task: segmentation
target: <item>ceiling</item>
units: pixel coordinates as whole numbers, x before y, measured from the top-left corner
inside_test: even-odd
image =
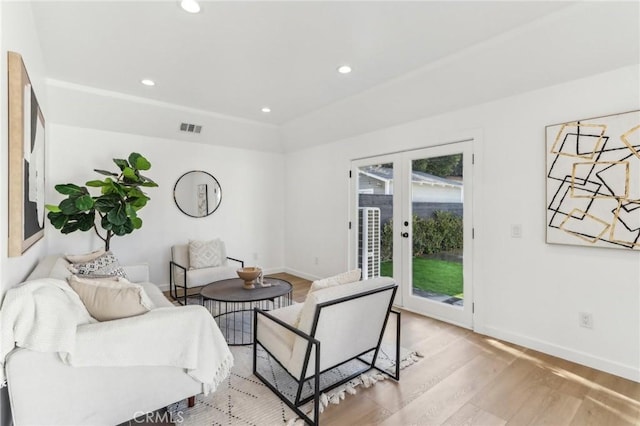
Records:
[[[640,63],[640,3],[636,1],[379,1],[201,1],[202,13],[194,15],[182,11],[177,0],[153,1],[32,1],[31,11],[42,49],[47,80],[48,123],[270,152],[289,152],[484,103]],[[204,126],[201,134],[179,132],[181,121]],[[341,76],[336,69],[346,62],[354,71]],[[142,86],[141,79],[154,79],[155,87]],[[10,9],[11,2],[3,4],[3,14]],[[260,112],[265,105],[272,109],[270,113]]]
[[[376,86],[530,22],[566,6],[564,2],[477,2],[438,1],[316,2],[300,1],[278,2],[202,2],[202,12],[198,14],[185,13],[176,1],[100,1],[70,2],[47,1],[34,3],[33,11],[43,51],[48,77],[52,79],[154,100],[224,115],[279,125]],[[346,63],[352,65],[353,73],[344,76],[336,72],[338,66]],[[147,87],[140,84],[142,78],[154,79],[156,86]],[[262,106],[270,106],[272,113],[261,112]]]

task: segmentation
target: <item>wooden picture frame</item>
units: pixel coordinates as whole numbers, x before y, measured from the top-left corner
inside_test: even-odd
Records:
[[[547,216],[546,239],[547,243],[575,245],[585,247],[598,247],[640,251],[640,110],[547,126],[546,131],[546,202]]]
[[[8,52],[8,202],[8,257],[20,256],[44,236],[44,222],[45,212],[44,203],[45,143],[45,120],[39,105],[21,55],[14,52]]]

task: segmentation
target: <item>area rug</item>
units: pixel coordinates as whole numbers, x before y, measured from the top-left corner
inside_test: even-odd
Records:
[[[185,400],[167,407],[171,417],[176,424],[188,426],[214,425],[227,426],[255,425],[259,426],[304,425],[303,421],[283,402],[252,373],[252,346],[231,347],[235,360],[230,376],[216,391],[207,396],[197,395],[195,407],[188,408]],[[354,398],[359,386],[368,387],[381,380],[385,380],[387,376],[375,370],[371,370],[321,396],[321,413],[326,405],[339,403]],[[291,386],[291,380],[277,363],[263,350],[258,350],[260,371],[267,377],[267,373],[278,381],[278,388],[286,393]],[[376,363],[377,368],[393,371],[395,367],[395,350],[390,346],[383,345]],[[400,355],[400,368],[402,369],[418,361],[421,356],[416,352],[401,348]],[[349,376],[358,366],[347,364],[332,374],[344,377]],[[312,412],[312,403],[303,407],[302,412]]]

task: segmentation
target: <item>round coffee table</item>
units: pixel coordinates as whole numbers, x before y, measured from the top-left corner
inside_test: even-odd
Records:
[[[253,307],[267,310],[275,309],[290,305],[292,301],[292,285],[285,280],[274,278],[264,278],[264,284],[272,284],[268,287],[261,287],[257,284],[255,289],[245,289],[243,280],[238,278],[219,281],[209,284],[201,289],[202,303],[211,313],[229,345],[247,345],[253,343]]]

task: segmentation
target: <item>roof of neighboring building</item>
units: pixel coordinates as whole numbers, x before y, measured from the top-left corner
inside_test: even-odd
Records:
[[[442,186],[449,186],[459,188],[463,187],[462,182],[450,179],[440,177],[427,173],[416,171],[412,171],[412,183]],[[360,168],[360,172],[376,179],[389,182],[393,180],[393,168],[374,166],[368,166],[366,167]]]

